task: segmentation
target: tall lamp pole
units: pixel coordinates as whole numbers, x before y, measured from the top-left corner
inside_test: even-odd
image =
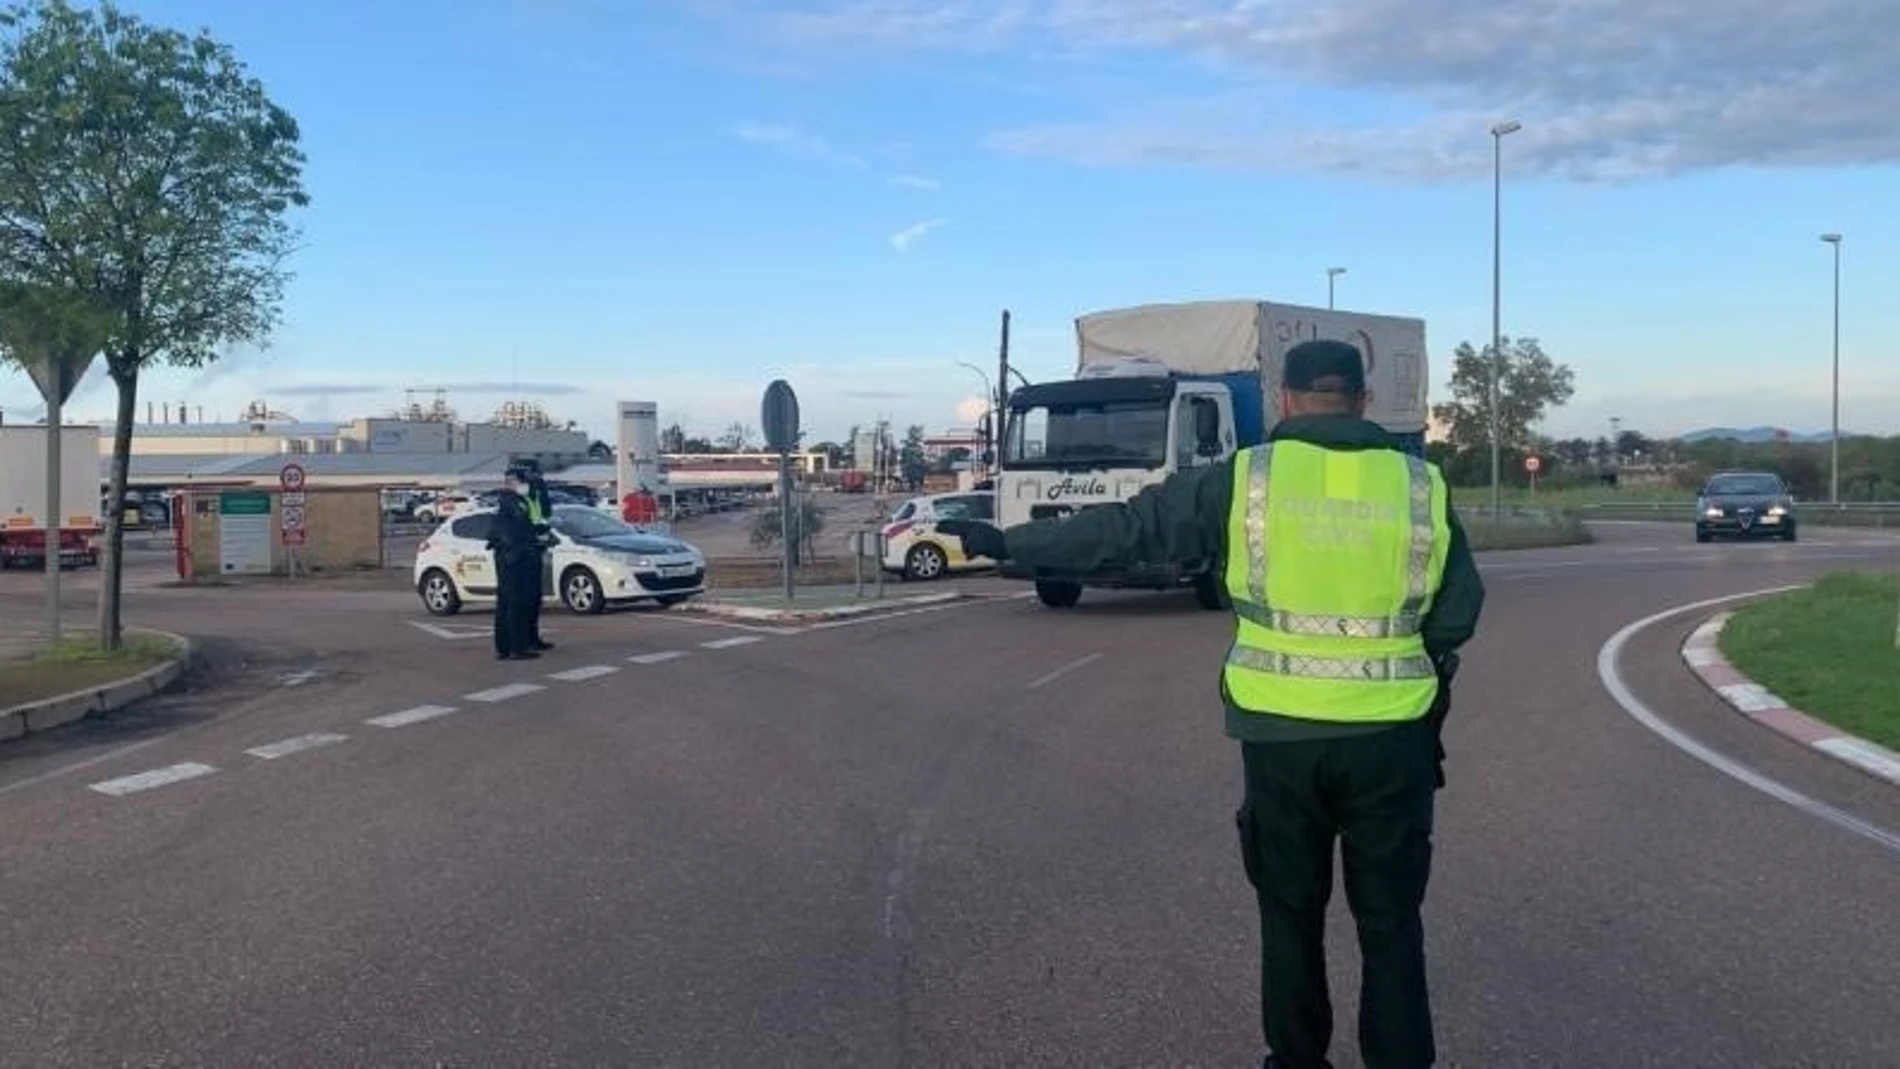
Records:
[[[1346,273],[1347,269],[1343,267],[1329,267],[1327,271],[1328,285],[1328,310],[1334,309],[1335,281],[1338,276]]]
[[[997,395],[992,386],[990,378],[983,369],[973,363],[958,361],[959,366],[968,369],[977,374],[984,384],[984,394],[986,406],[990,409],[989,425],[985,433],[984,448],[989,455],[984,465],[986,474],[990,467],[998,462],[1001,442],[1001,432],[997,424],[1000,415],[994,407]]]
[[[1515,121],[1505,121],[1493,125],[1490,130],[1494,140],[1494,248],[1493,281],[1493,335],[1492,358],[1489,362],[1488,388],[1492,505],[1494,518],[1501,514],[1501,423],[1499,409],[1499,368],[1503,358],[1501,335],[1501,206],[1502,142],[1504,137],[1521,129],[1521,124]]]
[[[1841,247],[1843,235],[1839,233],[1825,233],[1819,239],[1833,246],[1832,411],[1830,446],[1830,503],[1839,503],[1840,374],[1840,309]]]

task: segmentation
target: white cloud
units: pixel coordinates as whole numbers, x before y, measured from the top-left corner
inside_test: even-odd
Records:
[[[1900,5],[1888,0],[1729,0],[1725,3],[1639,0],[1056,0],[1046,3],[921,0],[846,0],[789,11],[781,3],[762,4],[757,17],[776,43],[804,50],[859,51],[880,60],[916,52],[1134,54],[1193,59],[1243,91],[1199,124],[1176,124],[1180,106],[1139,117],[1101,113],[1069,123],[1004,130],[991,139],[998,149],[1110,166],[1164,161],[1227,168],[1360,172],[1429,180],[1464,179],[1485,173],[1490,165],[1489,124],[1506,117],[1525,124],[1506,144],[1515,170],[1587,180],[1616,180],[1734,166],[1849,165],[1900,162],[1900,78],[1893,77],[1893,41],[1900,39]],[[1351,126],[1260,104],[1268,84],[1353,93],[1403,116]]]
[[[917,222],[890,235],[889,242],[898,253],[907,253],[914,244],[932,231],[947,224],[947,220],[935,219]]]
[[[851,167],[863,167],[867,165],[862,158],[836,148],[824,138],[791,124],[768,124],[748,122],[737,125],[732,131],[733,136],[744,142],[769,148],[791,155],[819,160]]]
[[[931,178],[915,175],[901,175],[891,178],[891,184],[902,187],[925,192],[932,192],[939,191],[942,187],[940,182]]]

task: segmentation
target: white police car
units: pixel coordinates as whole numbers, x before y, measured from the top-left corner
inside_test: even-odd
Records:
[[[670,607],[705,591],[706,560],[695,547],[666,535],[648,533],[585,505],[555,505],[550,521],[556,543],[545,556],[544,597],[558,601],[574,613],[598,614],[611,604],[645,600]],[[439,527],[420,544],[414,569],[415,587],[427,611],[438,616],[454,615],[466,604],[492,604],[498,588],[493,555],[485,544],[495,509],[465,509]]]

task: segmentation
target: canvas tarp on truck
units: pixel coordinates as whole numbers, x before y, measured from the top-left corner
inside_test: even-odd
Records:
[[[1260,373],[1268,409],[1277,418],[1282,361],[1287,350],[1300,341],[1325,338],[1351,342],[1366,356],[1371,403],[1367,417],[1396,433],[1422,432],[1429,422],[1427,358],[1423,320],[1255,301],[1210,301],[1150,305],[1094,313],[1077,318],[1078,371],[1094,364],[1154,358],[1183,376],[1215,376],[1239,373]]]

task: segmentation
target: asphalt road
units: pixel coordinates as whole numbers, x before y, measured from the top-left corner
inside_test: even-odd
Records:
[[[1252,1066],[1258,1059],[1256,922],[1233,840],[1239,756],[1221,733],[1214,679],[1230,625],[1183,597],[1093,594],[1066,615],[1011,597],[820,629],[746,629],[650,612],[547,620],[559,650],[532,665],[490,660],[480,615],[442,626],[404,594],[312,585],[299,592],[138,590],[133,620],[212,634],[209,678],[135,713],[0,750],[0,1066],[468,1065],[789,1066]],[[1699,762],[1627,714],[1598,679],[1599,648],[1628,622],[1679,604],[1900,560],[1900,543],[1819,530],[1797,545],[1693,545],[1679,526],[1605,526],[1598,546],[1488,556],[1488,612],[1460,676],[1427,922],[1444,1066],[1900,1066],[1900,851],[1831,825]],[[1900,832],[1900,792],[1746,724],[1685,674],[1675,650],[1699,611],[1634,635],[1619,668],[1629,689],[1685,734],[1806,796]],[[1342,900],[1332,930],[1342,1066],[1352,1066],[1357,961]],[[17,584],[0,588],[0,613],[29,604]]]

